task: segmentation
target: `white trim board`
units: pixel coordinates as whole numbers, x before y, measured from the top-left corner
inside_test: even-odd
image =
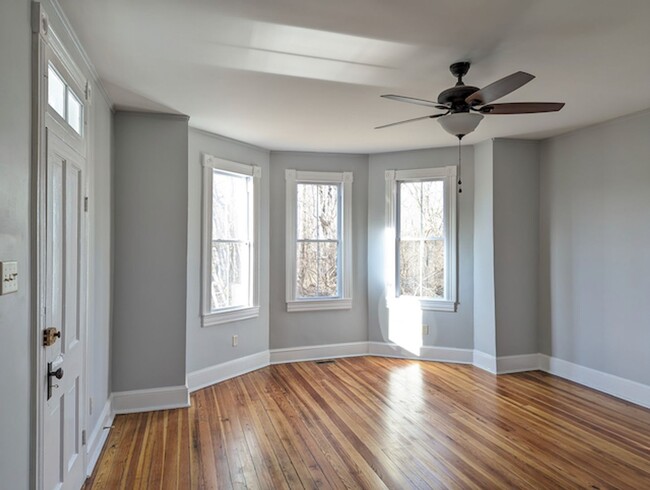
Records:
[[[376,342],[370,341],[369,343],[369,355],[376,356],[429,361],[468,364],[472,364],[472,355],[473,351],[470,349],[466,349],[446,347],[426,346],[420,347],[420,355],[414,354],[394,343]]]
[[[188,385],[190,393],[225,380],[268,366],[270,362],[269,350],[261,352],[194,371],[188,374]]]
[[[108,437],[114,418],[114,414],[112,409],[111,396],[105,403],[96,425],[89,437],[87,441],[86,450],[86,476],[90,478]]]
[[[190,406],[189,393],[187,385],[177,386],[156,388],[150,389],[115,392],[111,395],[113,410],[115,414],[136,413],[142,412],[180,408],[185,408]]]
[[[543,354],[539,354],[540,364],[541,370],[577,383],[579,384],[650,409],[650,386],[624,378],[576,364],[557,358],[548,356]]]
[[[368,355],[368,343],[364,341],[347,343],[318,345],[314,346],[306,346],[276,349],[270,350],[270,364],[277,364],[317,360],[335,358],[354,357],[359,356]]]

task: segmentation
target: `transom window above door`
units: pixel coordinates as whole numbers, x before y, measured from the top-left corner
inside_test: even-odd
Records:
[[[48,69],[47,98],[49,107],[53,109],[77,135],[82,135],[84,106],[81,100],[66,82],[53,65],[49,62]]]

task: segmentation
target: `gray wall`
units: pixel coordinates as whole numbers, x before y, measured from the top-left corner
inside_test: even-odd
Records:
[[[498,356],[520,355],[538,352],[537,332],[538,270],[539,246],[539,143],[535,141],[504,139],[495,139],[493,143],[494,165],[493,223],[494,227],[494,272],[496,327],[496,352]]]
[[[474,242],[473,247],[474,273],[473,278],[474,300],[474,349],[496,357],[496,323],[495,300],[494,255],[494,169],[493,154],[494,143],[492,139],[478,144],[475,148]]]
[[[189,135],[188,179],[189,193],[187,206],[188,218],[187,300],[187,371],[190,372],[248,355],[267,350],[269,341],[269,239],[269,152],[253,146],[190,128]],[[200,319],[201,263],[201,233],[202,153],[207,153],[224,159],[242,163],[259,165],[262,170],[261,187],[260,234],[260,315],[256,318],[202,328]],[[232,336],[236,333],[239,337],[238,347],[232,347]]]
[[[650,302],[647,297],[650,290],[650,223],[648,216],[650,205],[650,111],[641,113],[543,141],[541,154],[540,215],[541,222],[540,279],[540,342],[542,352],[575,363],[650,385]]]
[[[370,155],[368,187],[369,191],[368,208],[368,315],[369,341],[389,341],[386,337],[387,314],[385,306],[385,299],[383,270],[384,256],[383,240],[385,225],[385,169],[410,169],[436,167],[458,164],[457,147],[442,148]],[[459,243],[459,290],[458,299],[459,303],[457,312],[424,312],[423,322],[429,325],[429,335],[422,337],[423,345],[472,349],[473,345],[473,266],[474,200],[474,152],[472,147],[462,147],[462,170],[463,192],[458,197]]]
[[[29,228],[30,168],[30,106],[31,84],[30,71],[31,49],[30,4],[28,0],[0,2],[0,103],[0,260],[17,260],[19,269],[19,292],[0,297],[0,334],[4,348],[0,361],[0,446],[0,480],[2,488],[28,489],[30,480],[30,402],[32,375],[30,304],[30,232]]]
[[[271,256],[270,282],[273,286],[270,293],[270,349],[363,341],[367,341],[367,255],[366,244],[367,240],[368,172],[368,157],[363,155],[329,154],[286,152],[271,152],[271,232],[270,236]],[[351,310],[345,310],[287,313],[286,308],[285,275],[285,169],[313,171],[353,171],[352,196],[353,259],[353,289]]]
[[[114,117],[114,250],[112,382],[112,391],[122,391],[184,385],[185,375],[187,248],[187,181],[188,127],[186,118],[169,115],[117,112]]]

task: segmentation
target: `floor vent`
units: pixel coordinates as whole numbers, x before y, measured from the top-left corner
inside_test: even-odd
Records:
[[[331,359],[327,359],[323,360],[318,360],[314,362],[317,364],[326,364],[335,363],[335,360]]]

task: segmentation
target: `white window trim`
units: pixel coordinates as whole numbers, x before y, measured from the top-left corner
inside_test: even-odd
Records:
[[[202,326],[207,327],[247,319],[259,317],[259,255],[260,251],[259,242],[260,190],[261,167],[225,160],[209,154],[203,154],[202,233],[202,256],[201,269],[202,275],[201,316]],[[212,235],[212,177],[214,169],[240,175],[253,177],[253,243],[251,273],[251,297],[252,305],[238,307],[224,308],[217,311],[210,311],[211,300],[210,293],[211,289],[210,258],[210,242]]]
[[[351,309],[352,305],[352,207],[351,200],[353,176],[353,172],[328,172],[300,171],[288,168],[285,172],[286,188],[286,247],[285,273],[286,281],[286,300],[288,312],[330,310]],[[296,253],[297,183],[341,184],[342,216],[342,226],[340,230],[341,247],[340,296],[336,298],[297,298],[296,292],[297,278]]]
[[[386,187],[386,206],[385,267],[385,290],[387,307],[396,306],[400,300],[396,295],[396,266],[397,188],[398,182],[415,182],[423,180],[438,179],[442,180],[445,194],[445,235],[447,239],[447,251],[445,263],[445,289],[446,297],[442,299],[426,298],[416,298],[419,302],[422,310],[455,312],[457,307],[457,228],[456,221],[457,207],[456,184],[457,166],[452,166],[407,170],[389,170],[385,171]],[[405,297],[405,300],[413,301],[414,297]]]

